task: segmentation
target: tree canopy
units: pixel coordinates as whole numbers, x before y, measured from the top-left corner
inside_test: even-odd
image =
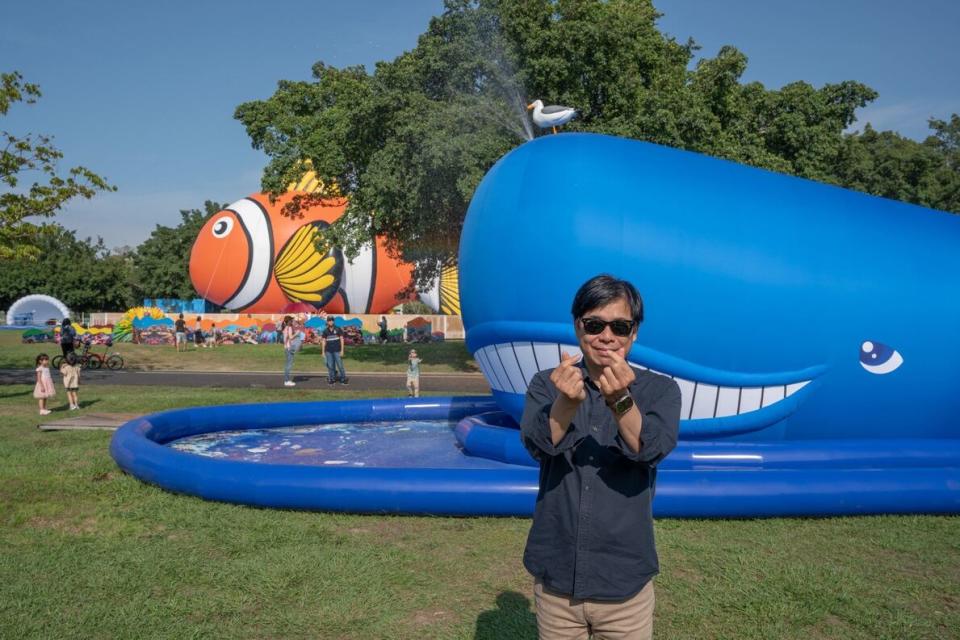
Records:
[[[0,260],[21,258],[34,259],[40,255],[42,244],[41,236],[45,234],[57,235],[57,231],[41,219],[53,217],[69,200],[78,197],[90,199],[99,191],[113,191],[117,188],[110,185],[105,179],[83,166],[76,166],[62,173],[57,165],[64,155],[53,146],[51,136],[31,133],[21,138],[3,129],[0,133],[4,147],[0,156],[0,182],[5,186],[0,195]],[[34,103],[42,96],[38,85],[25,82],[21,74],[15,71],[0,74],[0,116],[6,115],[12,105],[19,102]],[[29,175],[40,176],[28,186],[20,183]],[[34,222],[29,218],[41,218]]]
[[[175,227],[157,225],[149,237],[137,249],[133,257],[134,271],[134,292],[138,298],[153,297],[190,299],[198,295],[193,286],[189,274],[189,261],[191,249],[200,230],[207,218],[226,206],[209,200],[204,203],[204,209],[180,210],[181,223]]]
[[[78,239],[75,233],[52,223],[37,240],[38,252],[34,260],[12,260],[4,263],[0,271],[0,309],[6,309],[17,299],[28,294],[43,293],[57,298],[75,311],[118,311],[127,309],[137,301],[131,285],[132,275],[132,261],[129,255],[111,253],[100,239]]]
[[[390,61],[378,62],[372,74],[360,66],[338,69],[317,61],[311,81],[280,81],[274,96],[240,105],[234,116],[245,126],[253,145],[270,156],[261,186],[276,195],[311,168],[332,189],[349,197],[347,214],[327,231],[327,239],[352,252],[373,234],[384,234],[401,257],[418,263],[421,278],[432,276],[438,260],[454,254],[470,198],[481,178],[497,159],[531,135],[523,106],[537,97],[576,108],[579,114],[566,130],[599,132],[650,141],[959,213],[958,118],[930,123],[934,134],[923,143],[868,127],[860,134],[845,134],[858,109],[878,97],[874,89],[853,80],[816,87],[800,80],[778,89],[741,81],[749,60],[732,45],[690,67],[698,48],[693,41],[682,43],[658,31],[658,15],[650,0],[446,0],[443,14],[432,19],[415,48]]]

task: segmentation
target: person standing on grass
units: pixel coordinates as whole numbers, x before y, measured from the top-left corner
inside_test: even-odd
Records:
[[[69,405],[69,410],[79,410],[78,393],[79,389],[80,365],[75,353],[70,353],[65,358],[61,365],[60,370],[66,392]]]
[[[63,356],[65,357],[70,353],[74,353],[74,344],[76,339],[77,333],[69,318],[63,318],[61,323],[60,340],[60,344]]]
[[[652,579],[659,569],[654,540],[652,505],[658,463],[676,446],[681,404],[680,387],[671,378],[632,367],[626,360],[643,318],[643,301],[633,284],[602,274],[581,285],[572,303],[573,325],[582,356],[563,354],[558,367],[537,373],[529,383],[521,425],[522,443],[540,464],[539,490],[523,560],[534,581],[535,606],[540,638],[586,638],[589,633],[606,638],[652,638],[655,599]]]
[[[202,330],[201,317],[197,315],[196,319],[193,332],[194,344],[195,349],[205,346],[203,341],[204,337]]]
[[[379,327],[379,339],[381,344],[386,344],[389,338],[387,321],[386,316],[382,315],[378,323]]]
[[[345,351],[343,332],[340,328],[335,326],[335,322],[333,316],[327,316],[326,320],[327,324],[321,335],[321,347],[328,373],[328,384],[332,386],[338,381],[345,386],[349,382],[345,371],[342,357]]]
[[[185,350],[186,340],[186,326],[183,315],[181,312],[175,322],[175,347],[178,353],[181,351],[181,345],[183,346],[183,350]]]
[[[296,354],[300,349],[302,345],[302,334],[296,327],[292,316],[288,315],[283,318],[282,326],[282,331],[283,345],[286,358],[284,372],[284,386],[292,387],[297,385],[292,379],[292,370],[294,358]]]
[[[410,349],[408,357],[407,380],[406,384],[408,392],[408,397],[418,398],[420,389],[420,369],[421,359],[419,358],[415,349]]]
[[[40,415],[47,415],[52,412],[47,408],[47,400],[53,398],[56,393],[55,388],[49,367],[50,362],[48,354],[42,353],[37,356],[35,362],[36,366],[35,373],[36,377],[35,388],[33,394],[34,398],[38,400]]]
[[[205,346],[211,348],[215,347],[217,344],[217,338],[218,330],[215,322],[211,322],[211,326],[209,331],[205,337]]]

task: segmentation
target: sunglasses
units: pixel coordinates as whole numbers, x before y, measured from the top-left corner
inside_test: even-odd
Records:
[[[597,335],[603,332],[608,325],[614,335],[620,337],[628,337],[631,333],[634,327],[635,322],[626,320],[618,319],[610,321],[606,321],[596,318],[591,317],[581,318],[581,324],[586,334],[593,335]]]

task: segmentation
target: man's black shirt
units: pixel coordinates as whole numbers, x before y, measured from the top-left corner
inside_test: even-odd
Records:
[[[325,352],[338,353],[341,351],[341,339],[343,335],[343,331],[338,327],[329,327],[324,329],[321,335],[325,343]]]
[[[655,465],[676,446],[682,395],[676,382],[667,377],[634,368],[636,378],[628,389],[642,415],[641,450],[633,453],[622,439],[615,418],[596,386],[589,379],[584,386],[588,395],[578,409],[564,438],[554,447],[550,434],[549,412],[559,393],[549,378],[552,369],[535,374],[529,386],[521,426],[523,444],[540,463],[540,486],[523,562],[533,576],[542,579],[548,590],[578,599],[622,600],[637,594],[658,571],[651,509],[656,477]]]

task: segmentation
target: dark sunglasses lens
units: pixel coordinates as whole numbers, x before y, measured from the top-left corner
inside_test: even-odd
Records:
[[[591,318],[582,319],[582,324],[585,332],[591,335],[601,334],[607,324],[605,322]]]
[[[610,323],[611,330],[616,336],[625,337],[629,335],[632,328],[632,324],[628,322],[620,320],[617,320]]]
[[[630,335],[633,326],[631,322],[620,320],[614,320],[609,323],[595,318],[583,318],[582,323],[585,333],[592,335],[597,335],[603,332],[606,326],[610,326],[612,333],[617,336],[621,337],[625,337]]]

